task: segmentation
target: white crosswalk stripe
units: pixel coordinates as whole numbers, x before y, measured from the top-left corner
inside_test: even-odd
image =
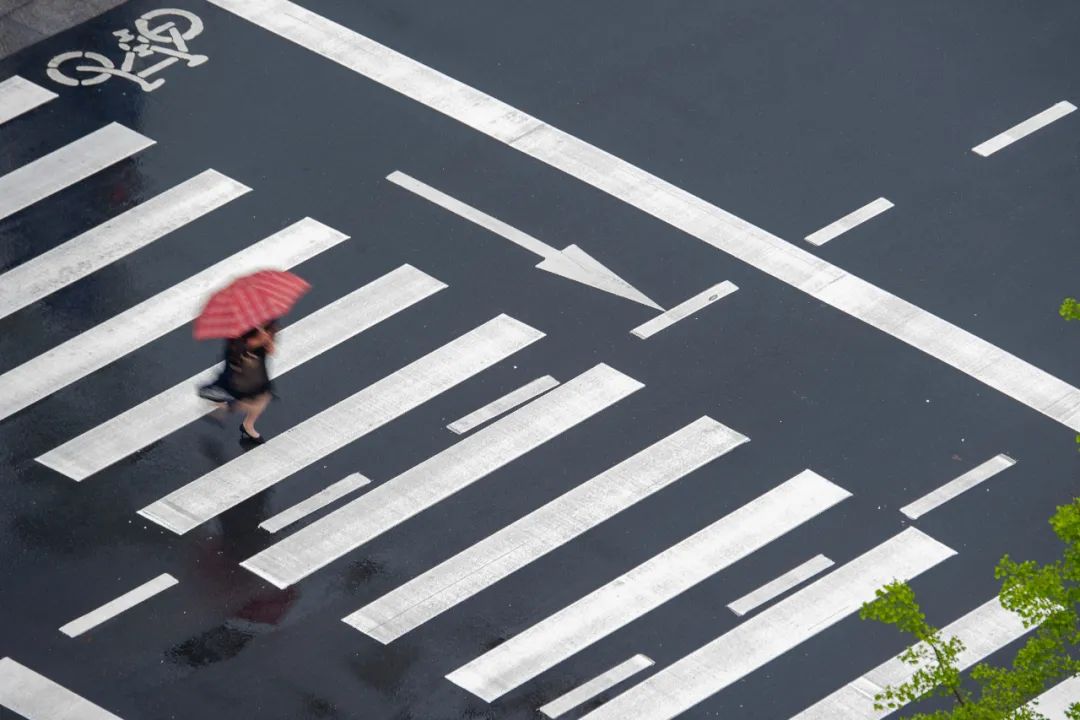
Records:
[[[0,177],[0,219],[5,218],[152,145],[154,141],[117,123],[112,123],[49,154]]]
[[[590,720],[670,720],[853,613],[865,602],[873,599],[875,591],[890,581],[911,579],[955,554],[953,550],[913,528],[909,528],[800,591],[760,613],[657,673],[584,717]]]
[[[208,294],[231,279],[267,267],[291,268],[345,240],[347,236],[311,219],[304,219],[160,293],[7,372],[0,376],[0,421],[192,320],[197,316]]]
[[[178,534],[184,533],[275,484],[319,459],[376,429],[540,339],[544,334],[509,317],[501,315],[426,355],[249,452],[184,486],[139,511],[140,515]]]
[[[219,370],[214,366],[147,400],[37,458],[38,462],[77,481],[81,481],[210,412],[214,407],[194,394],[196,386],[213,380]],[[280,333],[274,371],[280,376],[382,321],[445,288],[444,284],[419,270],[405,265],[283,329]]]
[[[748,438],[707,417],[692,423],[493,534],[417,578],[345,618],[346,623],[384,643],[392,641],[618,513],[744,443]]]
[[[243,562],[243,566],[279,587],[287,587],[392,528],[566,431],[643,387],[641,383],[605,365],[601,364],[407,471],[373,489],[365,495]]]
[[[811,471],[805,471],[507,641],[446,676],[449,680],[489,702],[494,700],[746,556],[849,497],[850,493]]]
[[[23,665],[9,657],[0,658],[0,708],[6,708],[29,720],[120,720],[122,719]]]
[[[19,76],[13,76],[0,83],[0,125],[56,98],[57,94]]]
[[[64,243],[0,275],[0,319],[15,312],[123,257],[250,191],[247,187],[213,170],[207,170],[191,179]]]

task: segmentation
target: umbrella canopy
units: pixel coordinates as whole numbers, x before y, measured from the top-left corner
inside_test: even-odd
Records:
[[[311,285],[291,272],[271,270],[264,270],[237,279],[211,297],[195,322],[194,335],[197,340],[238,337],[287,313],[299,298],[309,290]]]

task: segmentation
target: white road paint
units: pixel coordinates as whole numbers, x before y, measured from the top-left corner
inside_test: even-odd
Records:
[[[745,436],[708,417],[702,417],[505,527],[418,577],[344,618],[344,622],[384,643],[388,643],[462,602],[611,517],[748,441]]]
[[[916,348],[1080,433],[1080,390],[956,326],[610,154],[372,40],[286,0],[208,0],[218,6],[321,55],[595,187],[848,314]]]
[[[902,513],[912,519],[916,519],[1008,468],[1014,465],[1016,461],[1007,455],[999,454],[969,471],[924,496],[900,509]]]
[[[585,716],[582,720],[670,720],[847,617],[873,598],[876,590],[892,580],[909,580],[954,555],[955,551],[914,528],[909,528],[787,598],[745,621],[728,632],[691,653]]]
[[[543,258],[543,260],[535,267],[657,309],[662,310],[657,304],[576,245],[571,245],[561,251],[483,212],[399,171],[395,171],[386,179],[498,235]]]
[[[807,470],[522,632],[446,676],[451,681],[489,703],[498,698],[778,538],[850,496],[849,492],[811,471]]]
[[[76,637],[115,617],[121,613],[173,586],[179,582],[167,572],[139,586],[98,608],[68,623],[60,628],[60,632],[72,638]]]
[[[759,588],[731,603],[727,606],[737,615],[742,616],[768,602],[821,572],[833,566],[833,561],[825,556],[819,554]]]
[[[897,656],[880,665],[797,715],[791,720],[882,720],[894,711],[874,709],[874,696],[889,685],[895,686],[910,680],[915,672],[913,666],[903,662]],[[967,669],[1028,632],[1019,616],[1003,608],[996,596],[942,629],[944,637],[959,637],[966,646],[957,659],[959,670]]]
[[[1067,720],[1066,711],[1075,704],[1080,703],[1080,675],[1065,680],[1040,695],[1031,705],[1049,720]]]
[[[0,375],[0,421],[194,319],[201,310],[208,294],[233,278],[268,267],[290,268],[342,242],[348,237],[311,219],[305,219],[249,247],[38,356]]]
[[[1076,110],[1076,106],[1066,101],[1061,101],[1004,132],[972,148],[973,152],[982,156],[986,157],[1023,138],[1057,120],[1062,118]]]
[[[57,94],[19,76],[13,76],[0,83],[0,125],[37,107],[57,97]]]
[[[816,246],[820,246],[831,240],[893,207],[893,203],[885,198],[879,198],[854,211],[806,237],[806,241]]]
[[[501,397],[448,425],[447,428],[456,434],[463,434],[505,413],[559,385],[558,381],[550,376],[543,376]]]
[[[112,123],[61,148],[0,177],[0,220],[7,217],[154,144],[154,141],[117,123]]]
[[[539,712],[550,718],[556,718],[575,708],[654,664],[652,660],[644,655],[638,654],[539,708]]]
[[[631,333],[640,338],[645,339],[698,312],[708,305],[736,291],[738,287],[729,281],[724,281],[694,296],[675,307],[657,316],[633,329]]]
[[[211,412],[214,406],[195,395],[195,387],[213,381],[219,370],[215,365],[72,439],[37,458],[38,462],[76,481],[81,481]],[[278,377],[445,288],[445,284],[408,265],[404,265],[284,328],[279,335],[272,370]]]
[[[207,170],[191,179],[52,249],[31,259],[0,276],[0,319],[44,297],[145,246],[167,234],[250,191],[247,187],[213,170]]]
[[[29,720],[121,720],[120,718],[10,658],[5,657],[0,660],[0,707],[11,711]]]
[[[353,473],[327,487],[315,494],[262,522],[258,526],[270,533],[274,533],[351,493],[360,488],[370,484],[370,479],[358,473]]]
[[[362,496],[245,561],[241,565],[280,588],[289,586],[559,435],[643,387],[641,383],[601,363],[563,385],[368,492]]]
[[[487,322],[240,456],[193,481],[139,511],[140,515],[178,534],[187,532],[324,457],[397,418],[542,338],[543,333],[504,314]]]

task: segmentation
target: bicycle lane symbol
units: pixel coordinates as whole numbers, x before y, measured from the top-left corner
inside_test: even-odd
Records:
[[[136,84],[145,92],[151,92],[166,83],[164,78],[148,79],[171,65],[184,61],[188,67],[196,67],[210,60],[206,55],[190,54],[187,42],[202,33],[204,27],[201,19],[193,13],[178,9],[162,8],[147,12],[135,20],[135,33],[125,28],[112,33],[125,55],[119,68],[105,55],[89,51],[71,51],[59,54],[48,63],[47,74],[55,82],[69,86],[87,86],[100,84],[115,76],[124,78]],[[136,72],[135,67],[138,60],[164,56],[164,58]]]

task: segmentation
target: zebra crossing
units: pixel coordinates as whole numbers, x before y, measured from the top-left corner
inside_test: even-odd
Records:
[[[297,585],[410,520],[602,414],[618,413],[622,401],[650,390],[646,382],[600,358],[561,383],[547,374],[444,426],[456,435],[454,443],[388,479],[370,479],[358,471],[256,526],[285,536],[238,563],[245,571],[282,590]],[[959,554],[928,531],[910,527],[838,566],[821,554],[748,596],[729,598],[740,622],[673,663],[658,663],[642,654],[535,707],[550,718],[568,713],[602,693],[623,685],[623,691],[579,717],[656,720],[678,717],[855,613],[886,581],[914,579]],[[811,527],[855,494],[808,468],[645,560],[459,666],[442,668],[446,682],[487,704],[493,704],[739,562],[752,562],[755,554],[803,526]],[[571,488],[341,618],[349,632],[388,646],[445,614],[470,614],[470,599],[497,591],[505,579],[698,471],[716,465],[754,439],[740,432],[738,418],[690,416],[681,427],[590,478],[577,478]],[[552,328],[500,313],[359,389],[335,380],[339,399],[268,441],[173,489],[138,511],[140,517],[181,538],[339,451],[547,340]],[[0,422],[73,385],[193,320],[207,292],[232,277],[270,265],[291,269],[351,239],[343,231],[307,216],[0,375]],[[156,241],[257,188],[209,169],[0,275],[0,319],[13,315]],[[211,366],[36,456],[36,463],[75,482],[83,482],[189,425],[212,410],[192,390],[215,374]],[[274,372],[283,375],[415,307],[436,303],[449,284],[407,263],[297,320],[283,330]],[[115,122],[0,178],[0,221],[153,145],[154,141]],[[937,318],[929,317],[916,343],[1064,423],[1074,423],[1073,389],[1009,356],[995,353],[989,364],[1018,368],[1040,387],[1023,389],[974,360],[962,330],[946,327],[963,351],[954,355],[928,338]],[[117,718],[109,712],[10,658],[0,659],[0,705],[33,720]],[[780,277],[864,319],[878,312],[918,313],[896,298],[822,264],[791,255],[806,268],[758,258]],[[966,641],[965,668],[1023,637],[1028,630],[992,598],[944,629]],[[893,657],[802,712],[795,718],[885,718],[871,707],[873,691],[904,680],[909,669]],[[469,117],[473,125],[559,165],[570,162],[543,145],[548,128],[458,88],[489,114]],[[629,331],[643,341],[738,289],[726,280]],[[1000,454],[989,472],[972,472],[901,510],[914,520],[1016,462]],[[44,90],[14,77],[0,84],[0,123],[50,102]],[[120,599],[60,629],[72,638],[123,612],[139,612],[137,601]],[[349,30],[334,35],[350,64],[360,63]],[[131,593],[148,596],[176,583],[168,573]],[[682,220],[703,234],[726,222],[709,211],[709,219]],[[719,241],[748,256],[760,235]],[[1076,685],[1067,681],[1047,692],[1048,707]],[[260,14],[244,0],[215,1],[238,12]],[[456,98],[442,109],[451,114],[463,112]],[[366,64],[362,72],[398,81]],[[279,32],[301,32],[291,23]]]

